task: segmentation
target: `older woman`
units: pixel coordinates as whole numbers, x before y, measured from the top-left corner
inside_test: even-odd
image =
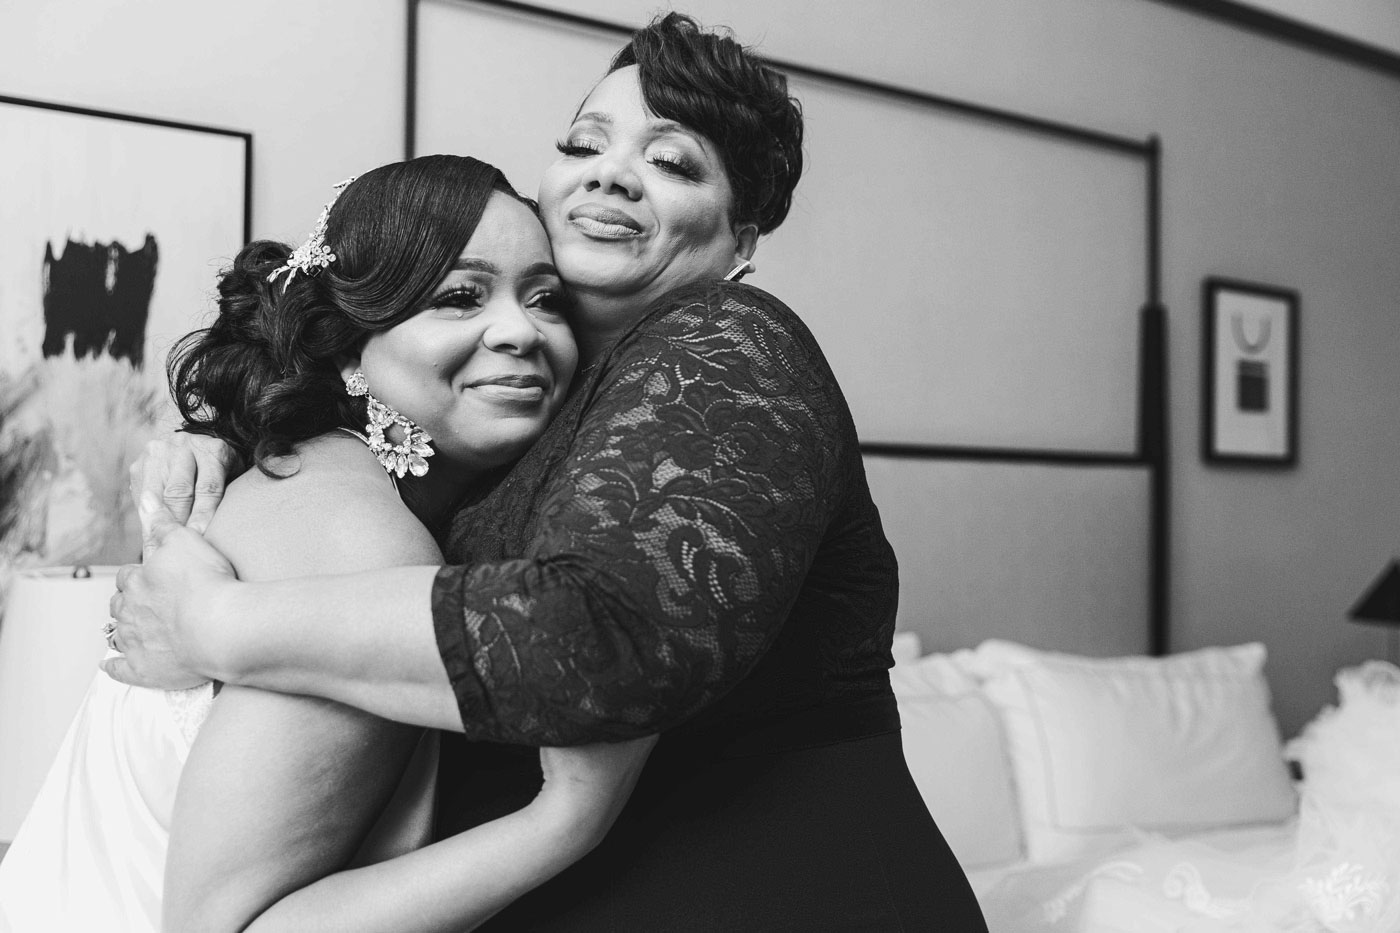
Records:
[[[594,853],[498,915],[491,928],[545,930],[985,929],[972,893],[908,777],[887,672],[897,593],[896,564],[870,497],[848,407],[814,339],[793,313],[767,293],[728,280],[748,270],[757,238],[784,220],[801,167],[801,116],[781,77],[729,40],[673,13],[637,32],[581,106],[539,191],[557,267],[575,296],[574,324],[587,368],[547,433],[506,476],[454,515],[446,552],[454,564],[274,583],[237,583],[220,555],[169,516],[158,519],[144,567],[124,569],[113,607],[125,656],[108,667],[119,679],[172,686],[205,678],[330,698],[394,719],[464,733],[466,741],[444,742],[439,832],[451,832],[507,812],[530,799],[540,780],[533,747],[664,733],[616,827]],[[148,466],[149,486],[173,470],[168,459]]]

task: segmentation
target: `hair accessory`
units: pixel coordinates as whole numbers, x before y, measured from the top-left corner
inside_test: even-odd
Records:
[[[431,438],[423,429],[397,411],[382,403],[369,392],[367,379],[361,370],[357,370],[345,380],[347,393],[352,396],[366,398],[369,421],[366,430],[369,448],[379,460],[387,472],[402,479],[407,471],[418,478],[425,475],[429,468],[426,458],[432,456],[434,452],[430,446]],[[396,425],[404,431],[404,440],[398,444],[391,443],[386,437],[385,431]]]
[[[743,276],[756,271],[756,268],[750,260],[744,260],[739,263],[724,276],[724,281],[739,281]]]
[[[292,253],[286,263],[275,270],[268,277],[268,282],[274,281],[282,273],[287,273],[287,277],[284,281],[284,291],[297,270],[309,276],[326,267],[336,260],[336,255],[325,242],[325,236],[329,213],[340,194],[358,176],[353,176],[333,186],[336,193],[325,205],[306,241]]]

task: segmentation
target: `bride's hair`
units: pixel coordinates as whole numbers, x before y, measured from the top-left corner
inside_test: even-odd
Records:
[[[466,247],[493,192],[501,192],[532,206],[533,202],[519,196],[496,168],[469,157],[434,155],[379,167],[354,180],[336,199],[327,217],[324,241],[336,259],[313,273],[285,270],[272,282],[268,276],[286,264],[293,250],[283,243],[263,239],[246,245],[218,279],[218,316],[210,326],[184,336],[171,352],[166,369],[172,394],[189,432],[214,436],[226,441],[241,458],[240,470],[254,464],[271,476],[270,460],[290,454],[298,443],[340,427],[364,427],[365,400],[348,396],[340,372],[340,360],[358,351],[370,334],[390,328],[420,311]]]

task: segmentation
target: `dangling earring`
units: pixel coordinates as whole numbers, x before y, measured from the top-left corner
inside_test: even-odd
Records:
[[[362,371],[357,370],[345,380],[347,393],[354,397],[366,397],[368,420],[366,431],[370,448],[388,473],[402,479],[407,471],[418,478],[425,475],[429,468],[426,458],[435,454],[430,446],[431,438],[423,429],[397,411],[382,403],[369,392],[367,380]],[[385,431],[396,425],[404,431],[404,440],[396,445],[387,440]]]
[[[743,260],[734,267],[729,273],[724,276],[724,281],[738,281],[745,275],[756,271],[756,267],[748,260]]]

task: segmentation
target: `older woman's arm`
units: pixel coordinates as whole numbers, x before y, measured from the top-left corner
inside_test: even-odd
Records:
[[[335,700],[398,722],[461,731],[459,713],[434,640],[430,593],[437,566],[399,567],[339,576],[320,576],[268,582],[239,582],[223,555],[165,511],[153,515],[144,563],[123,568],[111,612],[119,624],[117,641],[124,654],[102,662],[107,674],[125,683],[173,689],[211,680]]]
[[[752,288],[728,286],[682,296],[614,348],[565,462],[554,472],[530,549],[521,560],[466,567],[401,569],[348,578],[243,586],[199,572],[187,530],[171,529],[167,536],[183,553],[164,566],[158,551],[145,572],[129,576],[131,615],[185,619],[200,631],[113,669],[124,680],[166,657],[182,659],[201,674],[264,688],[321,695],[405,722],[463,729],[474,738],[533,744],[566,744],[643,735],[676,724],[735,685],[771,644],[795,600],[857,454],[849,418],[829,370],[805,329],[785,307]],[[285,613],[301,620],[295,631],[276,622]],[[206,609],[211,621],[201,626],[193,618]]]

